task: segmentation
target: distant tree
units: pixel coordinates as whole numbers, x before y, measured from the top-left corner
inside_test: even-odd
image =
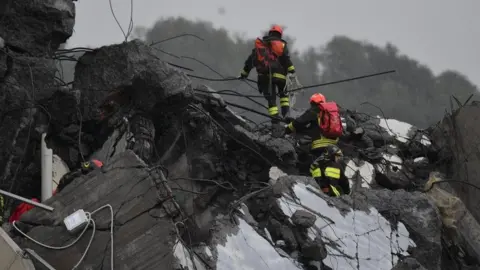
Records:
[[[436,77],[429,68],[406,56],[399,54],[397,48],[389,43],[383,48],[362,42],[356,41],[343,36],[333,37],[321,53],[320,62],[323,66],[322,81],[327,81],[394,69],[397,73],[330,86],[323,90],[330,97],[347,107],[357,107],[362,111],[369,113],[378,114],[384,113],[386,116],[409,122],[420,127],[426,127],[441,119],[452,95],[464,101],[473,93],[477,98],[479,93],[475,86],[462,75],[456,72],[447,71]],[[380,107],[383,112],[372,106],[357,106],[363,102],[369,102]]]
[[[335,100],[343,107],[402,120],[424,128],[440,120],[446,109],[450,109],[450,96],[454,96],[463,102],[472,94],[478,99],[479,93],[476,87],[463,75],[454,71],[446,71],[436,77],[429,68],[410,58],[399,53],[399,49],[389,42],[383,48],[364,42],[354,40],[344,36],[336,36],[329,42],[323,46],[310,47],[304,51],[295,50],[295,39],[287,34],[285,38],[288,42],[300,81],[305,86],[345,79],[366,74],[394,69],[396,73],[321,87],[307,88],[305,93],[297,98],[296,108],[308,107],[308,97],[315,92],[322,92],[331,100]],[[232,33],[222,28],[214,28],[211,22],[203,21],[193,21],[180,17],[160,18],[152,28],[136,27],[133,37],[142,39],[148,43],[157,43],[154,47],[160,59],[195,70],[185,72],[208,78],[216,78],[238,76],[246,58],[253,48],[255,37],[249,37],[241,33]],[[234,90],[242,94],[260,96],[255,83],[236,81],[221,82],[193,79],[194,83],[206,84],[217,90]],[[233,102],[265,113],[266,101],[261,97],[248,99],[244,97],[225,95],[227,101]],[[64,81],[73,81],[74,62],[62,62]],[[236,111],[258,123],[268,119],[253,113],[235,109]],[[258,29],[259,36],[265,34],[269,29]],[[256,74],[253,70],[249,78],[256,79]],[[184,34],[190,34],[177,38],[172,38]],[[376,106],[362,104],[368,102]]]

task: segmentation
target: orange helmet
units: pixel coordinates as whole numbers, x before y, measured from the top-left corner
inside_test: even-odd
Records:
[[[326,102],[326,100],[325,96],[319,93],[316,93],[312,95],[310,99],[310,103],[314,103],[317,104],[321,103]]]
[[[269,31],[270,32],[277,32],[281,35],[283,35],[283,30],[281,26],[277,25],[273,25]]]

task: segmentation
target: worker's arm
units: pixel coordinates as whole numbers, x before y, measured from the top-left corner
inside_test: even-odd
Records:
[[[244,64],[244,67],[242,71],[241,72],[241,77],[244,78],[248,77],[249,74],[251,70],[254,66],[254,64],[255,48],[254,50],[253,48],[251,53],[246,60]]]
[[[286,69],[288,73],[295,73],[295,68],[291,60],[290,53],[288,47],[288,46],[285,42],[284,52],[282,56],[281,55],[281,60],[282,64]]]
[[[306,127],[309,123],[317,119],[317,113],[310,109],[309,109],[296,119],[286,126],[286,134],[291,133]]]

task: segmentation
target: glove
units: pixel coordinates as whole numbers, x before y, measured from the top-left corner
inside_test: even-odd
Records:
[[[243,71],[240,73],[240,76],[238,78],[242,80],[247,78],[249,74],[247,72]]]
[[[287,75],[287,79],[288,79],[292,81],[296,81],[296,74],[294,73],[288,73]]]
[[[288,126],[289,125],[284,125],[284,134],[291,134],[292,132]]]

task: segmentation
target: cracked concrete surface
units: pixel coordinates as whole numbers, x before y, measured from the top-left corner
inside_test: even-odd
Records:
[[[149,265],[162,265],[173,259],[172,251],[175,235],[171,218],[151,215],[150,211],[161,208],[162,198],[158,197],[156,184],[144,162],[139,159],[133,152],[127,151],[115,156],[103,171],[94,171],[84,179],[77,179],[56,196],[52,197],[47,203],[55,207],[55,211],[51,214],[36,208],[22,216],[22,222],[33,224],[42,224],[29,230],[28,235],[48,245],[55,246],[62,246],[73,240],[75,236],[69,235],[62,226],[64,217],[78,209],[83,209],[90,212],[108,203],[112,205],[114,211],[115,229],[115,261],[118,269],[137,269],[144,268]],[[103,210],[94,216],[97,227],[96,235],[82,267],[96,269],[109,269],[109,237],[110,214],[108,210]],[[57,269],[70,269],[78,260],[90,237],[86,236],[73,248],[54,252],[40,247],[29,241],[21,240],[23,246],[32,248]],[[155,254],[146,250],[156,250]],[[167,254],[162,258],[161,253]],[[86,235],[92,233],[88,230]]]

